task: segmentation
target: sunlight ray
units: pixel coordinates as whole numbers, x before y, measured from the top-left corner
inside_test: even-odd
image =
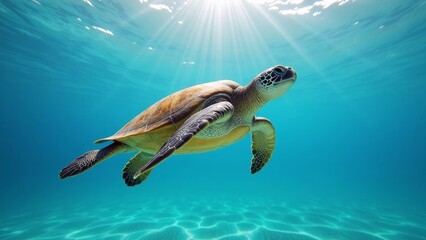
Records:
[[[269,49],[264,38],[261,37],[262,35],[248,12],[247,8],[244,6],[237,10],[237,15],[242,17],[245,20],[240,21],[246,24],[240,24],[249,39],[246,43],[248,44],[248,49],[256,52],[252,52],[250,60],[252,61],[252,65],[254,66],[258,65],[259,60],[255,61],[257,60],[252,56],[263,56],[262,62],[270,63],[275,64],[277,60],[275,59],[273,54],[268,54],[271,49]]]
[[[324,74],[324,70],[319,68],[312,60],[312,59],[305,50],[304,50],[297,44],[295,40],[290,37],[291,35],[287,32],[286,32],[285,28],[278,26],[278,25],[265,10],[258,6],[256,6],[259,13],[263,15],[263,17],[267,19],[273,28],[284,38],[286,43],[290,44],[293,49],[296,50],[299,55],[303,57],[304,61],[308,63],[311,68],[315,70],[317,74],[322,78],[320,79],[337,94],[342,98],[344,98],[343,91],[334,84],[328,80],[329,78]],[[308,26],[303,21],[299,21],[295,20],[298,24],[311,32],[315,33],[316,31]],[[310,86],[313,87],[318,84],[318,80],[313,82],[310,82]]]

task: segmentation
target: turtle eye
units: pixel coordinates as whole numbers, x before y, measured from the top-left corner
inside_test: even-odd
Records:
[[[278,66],[274,68],[273,71],[278,74],[281,75],[286,73],[284,72],[288,71],[284,68],[280,66]]]

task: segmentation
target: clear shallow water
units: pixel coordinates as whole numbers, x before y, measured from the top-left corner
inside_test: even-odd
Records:
[[[85,1],[65,2],[41,1],[0,1],[0,42],[0,113],[0,165],[1,212],[0,235],[2,239],[89,239],[93,238],[130,239],[216,239],[220,237],[234,239],[425,239],[426,187],[426,105],[424,60],[426,55],[425,6],[424,1],[328,1],[305,1],[286,5],[271,2],[221,1],[156,2],[152,1]],[[59,170],[78,155],[96,147],[91,141],[112,134],[139,112],[170,93],[195,84],[222,79],[232,79],[244,85],[260,72],[277,64],[291,65],[298,72],[298,81],[285,96],[268,104],[257,114],[268,118],[274,123],[277,134],[277,147],[269,164],[256,175],[250,175],[249,166],[251,157],[249,136],[230,147],[202,154],[173,156],[155,170],[146,182],[134,188],[127,188],[121,178],[121,170],[132,154],[116,156],[80,176],[62,181],[58,177]]]

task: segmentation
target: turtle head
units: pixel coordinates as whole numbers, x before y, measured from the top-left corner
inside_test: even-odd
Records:
[[[256,77],[253,81],[255,84],[256,88],[262,96],[269,100],[277,98],[283,95],[294,83],[297,77],[296,72],[290,67],[280,65],[275,66],[264,71],[258,75]]]

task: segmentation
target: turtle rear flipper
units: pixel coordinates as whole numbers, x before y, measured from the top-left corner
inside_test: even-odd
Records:
[[[92,150],[85,153],[77,158],[61,170],[59,175],[61,179],[62,179],[79,174],[94,166],[96,164],[119,152],[123,152],[127,147],[125,144],[118,142],[114,142],[108,146],[99,150]]]
[[[133,157],[126,165],[123,170],[123,174],[122,176],[127,186],[134,186],[138,184],[139,184],[146,179],[151,172],[152,170],[145,171],[144,173],[140,175],[136,178],[134,178],[134,174],[150,160],[154,155],[141,151]]]

